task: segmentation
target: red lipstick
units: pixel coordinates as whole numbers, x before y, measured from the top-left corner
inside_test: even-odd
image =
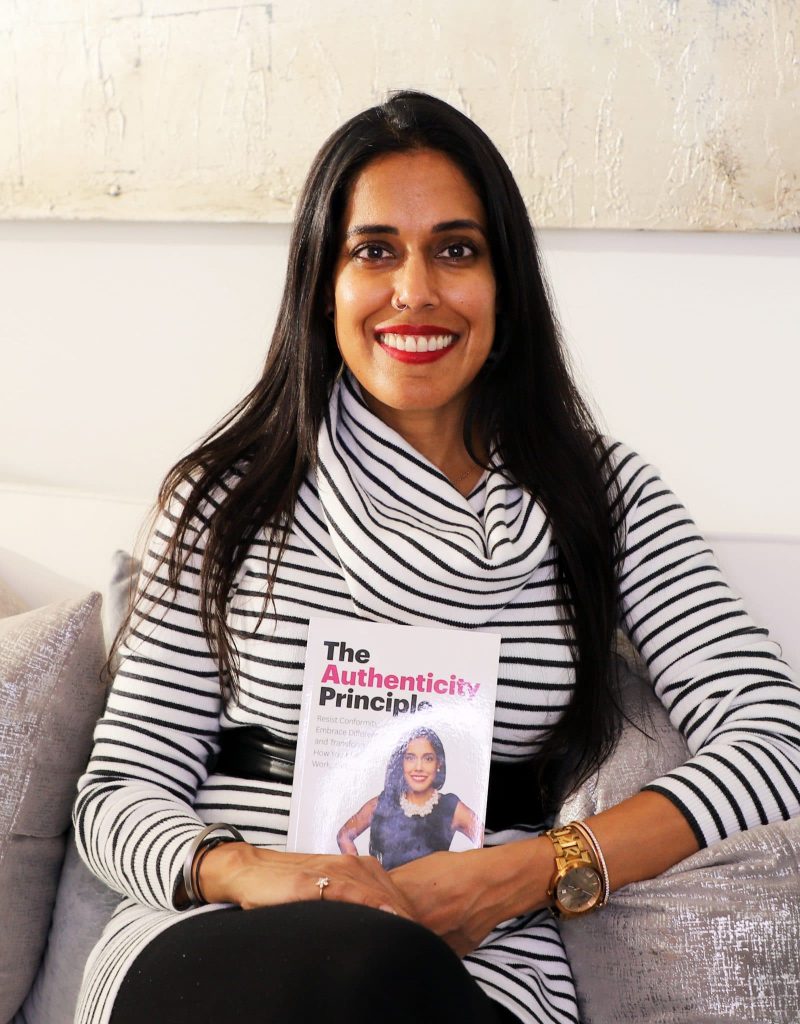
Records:
[[[381,346],[382,351],[392,358],[405,363],[421,364],[436,361],[444,357],[457,343],[459,339],[458,333],[439,325],[421,324],[393,324],[375,330],[376,340]],[[452,339],[445,347],[424,351],[406,351],[384,341],[386,335],[395,335],[412,338],[444,337]]]
[[[428,363],[439,360],[447,355],[452,349],[454,345],[442,349],[424,352],[413,352],[403,351],[384,345],[381,346],[382,351],[391,357],[399,361],[409,363]]]

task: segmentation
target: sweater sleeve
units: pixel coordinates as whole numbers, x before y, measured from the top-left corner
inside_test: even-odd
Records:
[[[193,536],[198,540],[174,590],[158,560],[175,526],[174,509],[161,514],[151,534],[140,577],[139,591],[142,599],[120,652],[120,665],[110,693],[106,711],[96,727],[93,752],[86,771],[79,781],[73,816],[77,847],[88,866],[111,888],[152,907],[174,909],[173,896],[189,846],[204,825],[191,806],[197,790],[206,777],[209,757],[216,752],[221,702],[216,664],[199,621],[199,570],[204,531],[200,526]]]
[[[744,829],[800,814],[800,690],[775,641],[749,618],[738,595],[729,587],[710,549],[683,506],[663,483],[656,470],[623,445],[613,445],[609,455],[618,492],[613,508],[625,521],[625,543],[618,567],[622,626],[647,665],[656,694],[687,741],[692,757],[681,766],[644,787],[669,798],[687,818],[701,847]]]

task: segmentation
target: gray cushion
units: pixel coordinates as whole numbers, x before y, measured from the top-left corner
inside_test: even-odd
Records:
[[[666,710],[654,695],[645,670],[631,651],[625,650],[625,656],[618,660],[621,704],[628,719],[624,724],[620,743],[598,772],[566,800],[559,815],[559,822],[581,819],[609,808],[640,791],[643,786],[685,762],[690,754],[684,739],[670,721]]]
[[[604,911],[559,923],[577,987],[582,1024],[703,1024],[734,1020],[764,1024],[796,1024],[800,1019],[800,982],[798,969],[800,938],[800,817],[737,834],[692,856],[655,879],[629,885],[615,893]],[[620,744],[598,773],[566,801],[558,817],[561,822],[588,816],[616,804],[687,759],[687,748],[648,685],[631,666],[623,669],[623,701],[627,714],[653,738],[649,739],[626,723]]]
[[[121,898],[93,875],[81,860],[70,832],[44,959],[33,986],[13,1024],[73,1024],[78,994],[85,964],[104,927]]]
[[[14,1024],[72,1024],[84,966],[105,925],[122,898],[90,872],[78,855],[73,836],[70,832],[44,959],[33,986]],[[119,550],[113,555],[106,607],[107,620],[113,637],[127,613],[132,592],[135,588],[141,563],[125,551]]]
[[[616,892],[607,908],[585,918],[561,922],[561,932],[576,981],[582,1024],[705,1024],[734,1020],[756,1024],[796,1024],[800,1017],[800,980],[798,976],[800,941],[800,818],[735,835],[690,857],[656,879],[630,885]]]
[[[33,981],[45,944],[59,876],[76,782],[88,758],[93,727],[105,700],[105,689],[99,678],[105,655],[100,613],[101,595],[93,594],[0,619],[0,891],[3,895],[3,927],[0,933],[0,1020],[7,1021],[14,1015]]]
[[[127,618],[136,592],[141,562],[126,551],[120,549],[115,552],[112,558],[112,572],[108,587],[106,605],[106,620],[108,628],[109,643],[113,645],[120,628]],[[114,651],[112,646],[111,671],[115,674],[119,666],[118,652]]]
[[[111,632],[111,636],[115,636],[120,626],[127,616],[132,598],[135,593],[141,565],[140,561],[127,552],[121,549],[114,552],[112,559],[112,574],[109,582],[106,609],[107,619]]]

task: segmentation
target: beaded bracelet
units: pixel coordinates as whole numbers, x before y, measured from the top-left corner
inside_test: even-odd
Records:
[[[607,905],[610,894],[610,889],[609,876],[606,861],[599,843],[592,829],[584,821],[575,821],[570,823],[581,832],[589,843],[600,870],[602,881],[602,891],[601,898],[597,905],[596,909],[599,909]]]
[[[206,901],[199,887],[199,866],[209,849],[226,842],[244,842],[242,835],[235,827],[225,823],[215,823],[207,826],[196,836],[187,852],[182,871],[182,876],[189,907],[195,907],[205,905]],[[228,836],[215,836],[219,832],[226,832]]]

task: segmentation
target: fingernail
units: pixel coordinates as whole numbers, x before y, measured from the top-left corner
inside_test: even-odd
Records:
[[[397,916],[397,912],[394,908],[389,905],[384,904],[378,908],[383,911]]]

